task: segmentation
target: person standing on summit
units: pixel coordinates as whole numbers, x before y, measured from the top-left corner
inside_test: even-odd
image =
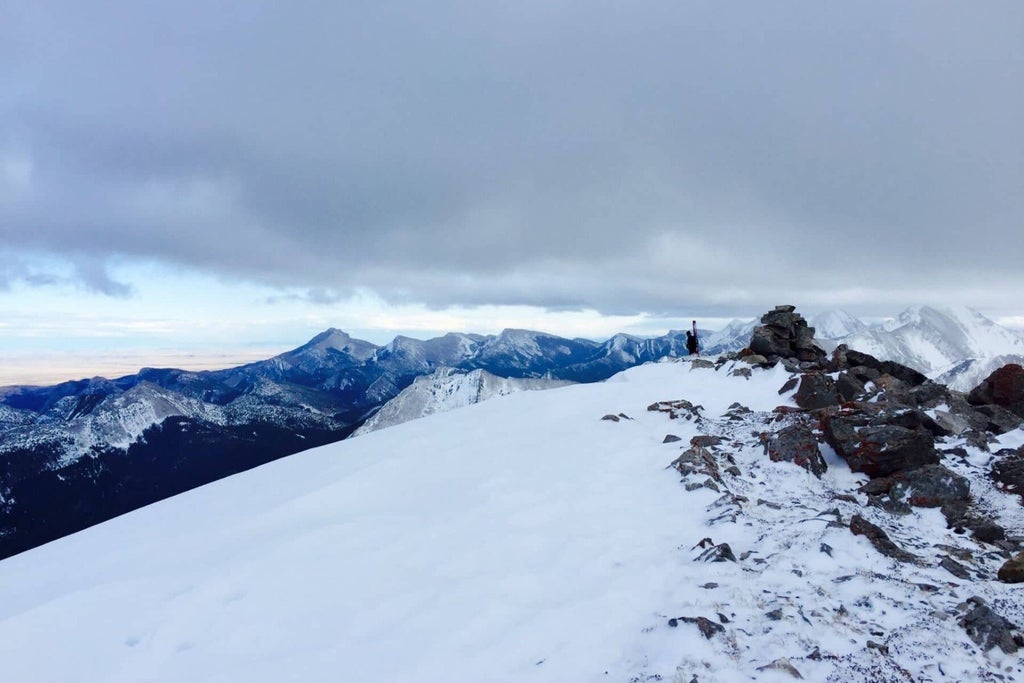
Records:
[[[689,355],[699,355],[699,349],[696,320],[692,321],[692,331],[686,331],[687,338],[686,345]]]

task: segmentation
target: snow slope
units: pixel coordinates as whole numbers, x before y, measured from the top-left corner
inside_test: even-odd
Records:
[[[397,396],[389,401],[360,427],[352,436],[358,436],[433,414],[446,412],[498,397],[522,391],[549,389],[572,384],[561,380],[522,378],[503,378],[479,369],[468,372],[463,372],[449,368],[440,368],[432,374],[419,377]]]
[[[925,530],[917,540],[904,538],[884,512],[833,498],[837,489],[849,493],[857,479],[828,452],[830,469],[820,481],[791,464],[769,462],[749,441],[752,427],[770,423],[787,372],[755,370],[750,380],[683,362],[636,367],[603,383],[519,393],[325,446],[216,482],[0,562],[0,659],[6,680],[39,682],[236,681],[444,681],[448,683],[495,681],[677,681],[792,680],[779,661],[783,656],[809,680],[907,680],[889,676],[894,661],[919,680],[981,680],[997,669],[1009,678],[1022,675],[1019,662],[995,651],[982,655],[956,624],[956,604],[980,594],[1016,623],[1024,621],[1018,588],[987,581],[962,586],[940,567],[896,565],[846,529],[827,526],[833,507],[845,518],[855,511],[888,528],[899,543],[967,543],[948,531],[938,510],[914,510],[914,521]],[[687,440],[698,433],[719,433],[736,440],[735,459],[742,473],[728,483],[747,503],[726,503],[706,487],[688,492],[667,464],[679,454],[679,443],[661,443],[667,431]],[[976,494],[1019,529],[1023,520],[1017,500],[989,490],[975,477]],[[654,402],[682,398],[703,406],[705,420],[688,421],[645,409]],[[740,562],[708,564],[695,561],[702,537],[730,543]],[[725,620],[724,632],[707,641],[693,624],[668,625],[678,615]],[[870,639],[886,642],[892,654],[884,658],[865,644]],[[738,400],[754,413],[728,412]],[[974,477],[969,460],[957,470]],[[805,658],[817,646],[825,658]]]

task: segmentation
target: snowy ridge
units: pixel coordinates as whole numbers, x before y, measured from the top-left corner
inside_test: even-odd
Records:
[[[994,370],[1008,362],[1020,363],[1024,357],[1024,333],[1000,326],[971,308],[915,306],[907,309],[895,318],[884,323],[870,326],[842,310],[828,311],[810,317],[809,324],[815,328],[815,339],[829,352],[840,343],[883,360],[894,361],[915,369],[959,391],[969,391]],[[710,354],[737,351],[749,344],[751,332],[759,321],[734,321],[721,331],[705,337],[702,350]]]
[[[983,654],[957,623],[965,598],[980,596],[1012,622],[1024,623],[1019,588],[991,580],[1001,558],[948,529],[938,509],[916,509],[901,518],[870,507],[854,487],[862,480],[824,447],[829,469],[820,481],[793,464],[769,461],[754,432],[778,428],[773,407],[792,403],[777,392],[790,375],[780,366],[741,377],[680,362],[639,366],[602,383],[519,393],[306,452],[200,488],[0,562],[0,653],[11,681],[281,681],[300,673],[305,680],[478,681],[679,681],[792,680],[789,666],[808,681],[1007,680],[1024,675],[1020,660],[993,649]],[[667,432],[682,439],[712,434],[724,437],[738,473],[723,474],[729,497],[665,467],[680,453],[679,443],[662,443]],[[897,564],[839,523],[857,513],[884,528],[897,543],[930,560],[938,553],[965,553],[977,579],[961,581],[933,563]],[[989,456],[968,445],[966,457],[944,462],[969,479],[974,498],[1009,530],[1024,527],[1024,508],[981,476]],[[647,406],[680,398],[702,406],[700,420],[674,419]],[[704,538],[731,545],[736,562],[699,562]],[[701,618],[720,629],[709,638],[683,618]],[[1003,436],[1006,446],[1024,444],[1024,431]]]
[[[867,325],[852,315],[842,310],[834,310],[820,313],[811,317],[808,322],[810,326],[815,328],[815,336],[823,339],[838,340],[863,331],[867,329]]]
[[[503,378],[479,369],[467,373],[448,368],[440,368],[431,375],[419,377],[397,396],[386,403],[352,435],[358,436],[437,413],[446,412],[498,397],[522,391],[543,390],[572,384],[561,380]]]

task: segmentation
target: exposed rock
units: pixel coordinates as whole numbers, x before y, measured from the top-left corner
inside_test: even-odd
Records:
[[[743,368],[736,368],[730,371],[729,374],[731,376],[736,376],[743,377],[747,379],[750,379],[752,375],[752,370],[748,367]]]
[[[901,470],[911,469],[925,465],[938,463],[939,457],[934,447],[934,438],[930,432],[922,429],[913,430],[890,424],[866,425],[863,416],[826,416],[823,421],[825,439],[847,463],[853,472],[862,472],[873,478],[888,475]]]
[[[828,375],[813,373],[803,375],[796,393],[794,399],[798,406],[806,410],[814,410],[840,404],[839,398],[834,381]]]
[[[607,421],[618,422],[620,421],[620,417],[616,415],[612,414],[605,414],[600,420]]]
[[[669,415],[670,419],[677,419],[682,418],[688,420],[694,420],[699,421],[701,417],[700,413],[704,410],[702,406],[694,406],[691,402],[684,400],[677,400],[675,401],[660,401],[652,404],[647,407],[647,411],[652,412],[663,412]]]
[[[701,553],[695,561],[707,563],[728,561],[733,562],[737,561],[735,556],[728,543],[723,543],[708,548]]]
[[[1022,420],[1018,415],[1005,408],[995,404],[977,406],[974,411],[984,417],[985,423],[985,430],[997,434],[1002,434],[1013,430],[1021,426]]]
[[[779,658],[765,665],[757,667],[757,671],[775,670],[782,671],[797,679],[803,679],[803,677],[797,669],[792,665],[788,659],[784,658]]]
[[[997,575],[999,580],[1005,583],[1024,583],[1024,553],[1020,553],[1005,562],[1000,568]]]
[[[903,427],[913,430],[924,429],[928,431],[935,437],[942,437],[949,436],[951,433],[939,424],[926,413],[921,410],[915,408],[899,412],[885,418],[885,423]]]
[[[678,442],[682,440],[679,436],[672,434],[666,434],[664,438],[662,443],[669,443]]]
[[[783,613],[782,608],[778,608],[764,614],[769,620],[774,621],[778,621],[782,619]]]
[[[1000,451],[996,454],[999,459],[993,464],[990,476],[1005,492],[1021,495],[1024,504],[1024,446],[1015,450],[1005,449]]]
[[[939,566],[945,569],[958,578],[965,580],[969,580],[971,577],[969,570],[965,566],[948,556],[943,556],[939,563]]]
[[[852,401],[861,396],[867,391],[864,382],[847,372],[843,372],[838,375],[835,384],[835,389],[840,399],[845,402]]]
[[[966,505],[970,490],[969,482],[963,477],[938,464],[931,464],[902,473],[890,491],[890,496],[897,501],[903,501],[915,507],[938,507],[962,501]]]
[[[818,442],[811,430],[801,425],[791,425],[781,430],[773,436],[768,444],[768,455],[773,462],[791,462],[814,474],[818,479],[827,469],[827,465],[818,447]]]
[[[797,387],[800,381],[798,377],[792,377],[784,383],[782,387],[778,390],[779,395],[785,394],[791,391]]]
[[[851,369],[860,367],[867,368],[879,373],[878,377],[863,379],[861,381],[879,381],[881,375],[888,375],[910,386],[917,386],[929,381],[925,375],[908,367],[892,361],[881,361],[868,354],[850,349],[844,345],[840,345],[833,354],[833,362],[838,369]]]
[[[698,435],[691,438],[690,443],[691,447],[696,447],[709,448],[722,444],[722,437],[711,435]]]
[[[753,353],[768,358],[777,357],[807,362],[817,362],[823,359],[826,354],[814,341],[814,328],[808,327],[805,319],[795,312],[795,307],[786,305],[776,307],[761,318],[761,326],[755,328],[752,334],[750,348]]]
[[[919,562],[919,558],[896,545],[882,529],[868,521],[861,516],[856,514],[851,518],[850,529],[853,534],[865,536],[880,553],[902,562]]]
[[[706,639],[710,639],[716,634],[724,631],[724,627],[717,623],[704,617],[698,617],[694,618],[685,616],[671,619],[667,622],[670,627],[677,627],[679,622],[690,623],[696,624],[701,633]]]
[[[1024,367],[1018,364],[1007,364],[992,373],[968,394],[968,401],[974,405],[993,404],[1007,409],[1019,417],[1024,419]]]
[[[715,365],[710,361],[703,359],[697,358],[690,361],[690,370],[699,369],[715,369]]]
[[[1015,641],[1013,632],[1017,627],[1000,615],[995,612],[979,597],[971,597],[966,601],[970,608],[967,613],[959,622],[973,642],[980,646],[986,652],[997,646],[1006,654],[1014,654],[1018,649],[1018,645]]]
[[[1006,533],[1004,528],[996,522],[986,518],[981,518],[968,525],[972,530],[972,535],[978,540],[987,543],[995,543],[1006,539]]]
[[[671,465],[684,476],[693,475],[706,476],[718,482],[722,482],[717,462],[709,451],[701,446],[685,450]]]
[[[753,353],[748,355],[742,356],[738,359],[742,362],[751,365],[767,365],[769,361],[765,356]]]

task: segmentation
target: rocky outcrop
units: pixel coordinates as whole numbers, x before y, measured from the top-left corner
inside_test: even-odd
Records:
[[[807,410],[814,410],[831,406],[838,405],[840,401],[835,382],[827,375],[819,373],[807,373],[802,376],[797,390],[794,396],[794,400],[800,408]]]
[[[822,360],[827,354],[814,341],[814,328],[808,326],[806,320],[795,312],[795,307],[790,305],[781,305],[761,317],[761,326],[754,329],[751,340],[750,349],[753,353],[768,358],[794,358],[800,361],[813,362]]]
[[[1017,627],[1006,619],[994,611],[980,597],[972,597],[967,600],[969,610],[960,621],[960,625],[964,628],[971,640],[986,652],[997,646],[1006,654],[1013,654],[1020,648],[1014,633]]]
[[[865,536],[878,551],[887,556],[901,562],[919,562],[919,558],[896,545],[881,528],[868,521],[860,515],[853,515],[850,524],[850,529],[853,534]]]
[[[967,501],[970,491],[969,482],[963,477],[938,464],[924,466],[905,473],[894,485],[890,491],[890,496],[893,500],[917,507],[934,507],[955,506]]]
[[[974,405],[995,405],[1010,411],[1020,418],[1024,418],[1024,367],[1018,364],[1008,364],[995,371],[984,380],[968,394],[968,401]]]
[[[893,424],[877,423],[862,415],[827,415],[823,420],[823,429],[826,440],[847,463],[853,472],[862,472],[873,478],[886,476],[893,473],[939,462],[939,456],[935,449],[933,435],[925,429],[911,429]]]
[[[768,454],[771,460],[777,462],[791,462],[812,473],[819,478],[828,468],[819,450],[817,440],[811,430],[801,425],[791,425],[779,431],[769,442],[767,448]]]
[[[1005,449],[995,454],[999,459],[992,465],[991,478],[1006,492],[1018,494],[1024,503],[1024,446],[1015,450]]]

